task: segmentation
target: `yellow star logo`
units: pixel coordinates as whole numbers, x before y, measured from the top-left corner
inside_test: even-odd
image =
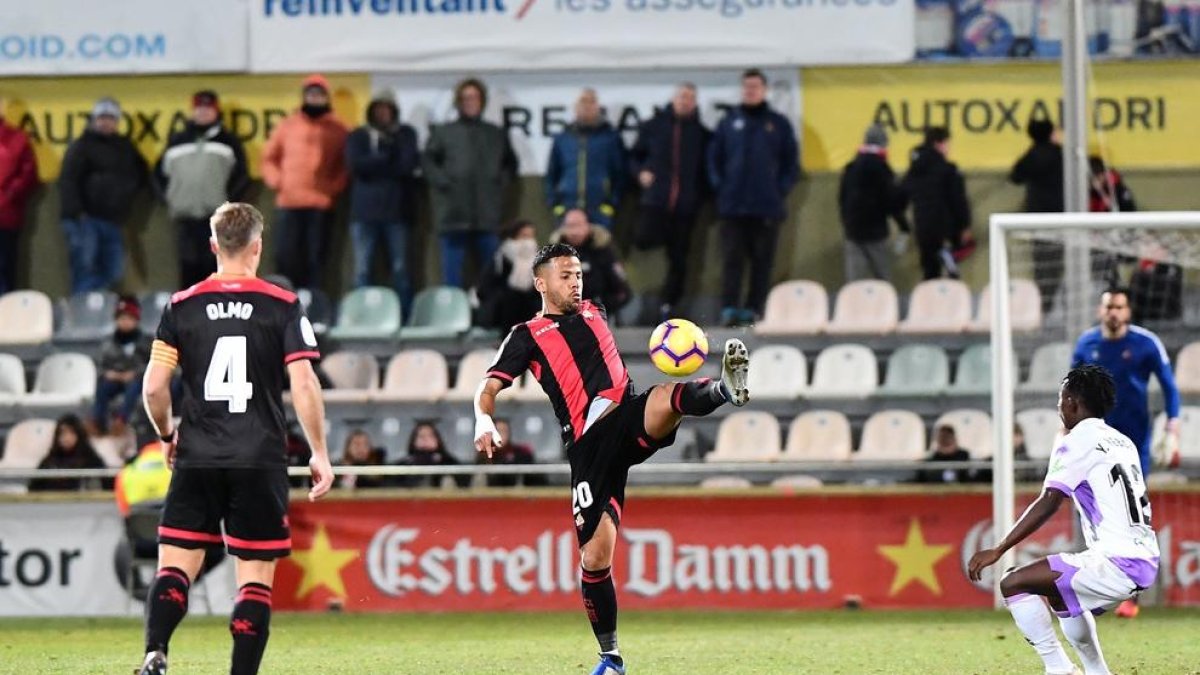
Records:
[[[319,587],[324,587],[331,593],[341,598],[347,596],[341,574],[341,570],[360,556],[358,551],[353,549],[333,549],[324,524],[318,524],[309,549],[305,551],[293,551],[291,561],[302,569],[303,576],[296,592],[296,599],[301,599]]]
[[[934,568],[939,561],[951,552],[952,545],[931,545],[926,543],[919,520],[915,518],[911,520],[905,543],[901,545],[885,546],[878,547],[879,553],[896,565],[896,573],[888,596],[894,596],[915,580],[936,595],[941,595],[941,588]]]

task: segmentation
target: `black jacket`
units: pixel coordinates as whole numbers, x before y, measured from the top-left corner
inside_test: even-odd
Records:
[[[786,200],[799,176],[799,149],[793,126],[787,118],[771,109],[765,104],[753,107],[740,105],[730,109],[718,125],[708,152],[708,174],[711,185],[715,188],[718,213],[721,218],[756,218],[781,221],[786,217]]]
[[[592,227],[590,236],[580,245],[575,247],[581,261],[584,299],[598,303],[605,308],[611,317],[632,298],[632,291],[623,267],[612,245],[612,236],[609,231],[601,227]],[[562,242],[561,231],[557,231],[551,237],[551,243]]]
[[[918,238],[923,240],[942,239],[957,240],[960,234],[970,227],[971,215],[963,176],[956,165],[948,160],[934,146],[922,145],[913,150],[909,169],[902,182],[902,188],[913,209],[913,224]]]
[[[1055,213],[1064,211],[1064,186],[1063,153],[1061,145],[1051,142],[1034,144],[1014,165],[1009,177],[1010,181],[1016,184],[1025,186],[1024,211],[1030,213]]]
[[[910,230],[905,211],[906,201],[883,152],[864,149],[844,168],[839,186],[838,199],[840,213],[846,240],[860,242],[873,242],[887,239],[889,232],[887,220],[889,215],[904,232]]]
[[[678,117],[669,103],[642,125],[631,152],[633,175],[635,179],[641,171],[650,171],[656,178],[649,188],[643,188],[640,201],[641,205],[664,209],[672,213],[693,214],[699,209],[709,187],[706,164],[708,147],[712,134],[700,121],[697,113],[683,119]]]
[[[59,181],[61,216],[66,219],[74,219],[84,215],[118,223],[129,215],[135,195],[146,182],[148,171],[145,161],[128,138],[117,134],[107,135],[89,129],[68,147],[62,165]]]
[[[419,161],[417,135],[411,126],[399,124],[391,132],[379,131],[367,125],[361,126],[349,134],[346,145],[346,157],[351,176],[351,212],[353,220],[376,222],[404,222],[410,220],[412,184]],[[398,110],[392,101],[382,100],[384,104],[390,105],[397,120]],[[373,101],[372,106],[381,101]]]

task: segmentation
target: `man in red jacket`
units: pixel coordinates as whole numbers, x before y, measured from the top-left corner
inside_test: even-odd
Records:
[[[34,155],[27,136],[24,132],[8,124],[4,118],[4,102],[0,100],[0,295],[16,288],[16,269],[20,230],[24,226],[26,203],[38,184],[37,168]]]

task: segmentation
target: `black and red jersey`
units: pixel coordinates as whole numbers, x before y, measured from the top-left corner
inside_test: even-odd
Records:
[[[215,276],[173,295],[160,323],[150,360],[168,367],[181,366],[185,394],[182,403],[177,462],[179,467],[260,467],[285,465],[285,417],[282,400],[286,364],[298,359],[319,359],[316,337],[296,295],[260,279],[223,279]]]
[[[605,310],[589,301],[582,301],[577,313],[569,315],[543,315],[514,327],[502,344],[487,375],[510,385],[527,370],[535,377],[550,400],[562,430],[564,442],[569,446],[581,437],[595,419],[612,403],[622,403],[632,392],[632,384],[607,322]]]

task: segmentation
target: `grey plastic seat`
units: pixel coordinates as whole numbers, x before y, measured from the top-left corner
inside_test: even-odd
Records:
[[[471,328],[471,310],[468,296],[462,289],[446,286],[439,286],[420,291],[414,300],[412,315],[408,325],[401,330],[401,338],[405,340],[426,340],[456,338]]]
[[[45,358],[39,365],[36,376],[33,391],[24,397],[22,404],[27,407],[52,407],[80,405],[91,401],[94,396],[97,379],[97,369],[92,359],[85,355],[76,353],[58,353]]]
[[[950,383],[950,370],[948,354],[938,345],[922,344],[910,344],[897,349],[889,358],[885,381],[878,394],[885,396],[938,396],[946,391]]]
[[[793,400],[802,396],[808,388],[808,365],[804,355],[798,348],[788,345],[768,345],[757,348],[751,361],[747,379],[747,387],[756,399],[776,399]]]
[[[23,363],[16,355],[0,353],[0,405],[9,405],[19,402],[25,395],[27,391],[26,377]]]
[[[60,319],[59,327],[54,336],[56,341],[79,342],[98,342],[110,336],[114,329],[114,315],[117,299],[116,294],[106,291],[94,291],[74,295],[59,302]]]
[[[1024,392],[1035,393],[1057,393],[1062,379],[1070,367],[1073,353],[1073,346],[1067,342],[1057,342],[1041,345],[1036,349],[1031,360],[1028,380],[1020,384],[1019,389]]]
[[[161,290],[140,295],[141,315],[140,326],[143,331],[150,335],[155,335],[166,307],[171,300],[172,292]]]
[[[315,333],[319,335],[326,333],[334,321],[334,306],[328,295],[319,289],[302,288],[297,291],[298,298],[313,327]]]
[[[978,344],[971,346],[964,350],[958,361],[957,370],[953,383],[949,390],[950,394],[977,396],[987,395],[991,393],[991,359],[990,344]]]
[[[813,379],[808,391],[809,398],[865,398],[875,393],[878,386],[878,366],[876,358],[871,349],[865,346],[856,344],[836,344],[827,348],[818,355],[814,368]]]
[[[372,340],[395,338],[401,326],[401,306],[399,298],[393,289],[385,287],[362,287],[351,292],[342,299],[340,306],[336,325],[329,330],[329,335],[336,340]]]

